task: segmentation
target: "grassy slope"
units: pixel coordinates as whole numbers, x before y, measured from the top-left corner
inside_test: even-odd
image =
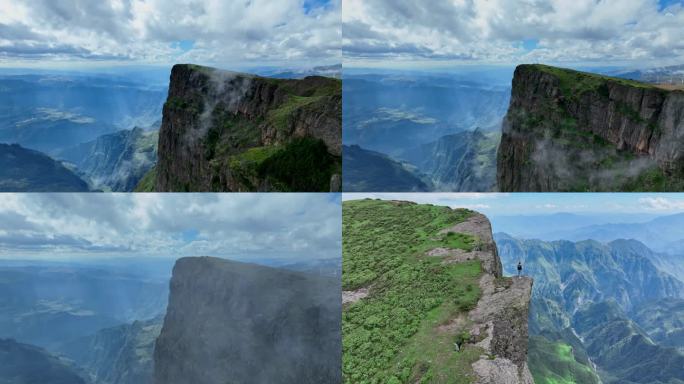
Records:
[[[156,185],[156,166],[149,170],[138,183],[138,184],[134,190],[134,192],[154,192]]]
[[[472,378],[471,364],[479,358],[481,350],[468,344],[461,352],[454,352],[455,333],[439,332],[436,328],[474,307],[480,296],[478,281],[481,271],[480,261],[443,265],[438,258],[425,257],[424,252],[437,246],[471,250],[478,240],[467,234],[437,235],[440,230],[463,221],[470,215],[470,211],[428,205],[400,204],[384,201],[362,200],[343,202],[343,290],[352,290],[364,287],[370,288],[370,296],[345,307],[343,313],[343,372],[347,383],[469,383]]]
[[[591,368],[587,365],[580,363],[575,357],[571,346],[561,341],[551,341],[541,336],[531,336],[529,347],[528,362],[536,384],[596,384],[598,381]]]

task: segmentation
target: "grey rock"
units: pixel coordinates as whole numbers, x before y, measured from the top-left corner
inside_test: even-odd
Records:
[[[319,276],[213,258],[180,258],[174,267],[168,308],[161,334],[157,340],[154,354],[155,384],[289,383],[341,383],[341,287],[339,279]]]

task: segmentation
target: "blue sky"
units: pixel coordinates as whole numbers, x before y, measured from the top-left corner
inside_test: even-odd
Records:
[[[454,208],[461,207],[472,209],[488,215],[541,215],[559,213],[594,214],[645,214],[666,215],[684,212],[684,193],[558,193],[514,193],[510,194],[492,193],[343,193],[343,200],[350,200],[362,198],[373,198],[403,200],[449,206]]]
[[[445,0],[418,1],[406,0],[345,0],[342,12],[343,26],[343,51],[345,66],[369,67],[406,67],[445,66],[457,64],[478,65],[482,64],[557,63],[580,65],[605,65],[633,67],[671,65],[684,63],[684,0],[514,0],[461,1]]]
[[[227,67],[273,66],[296,67],[341,63],[341,0],[252,0],[248,1],[178,0],[106,0],[100,1],[0,0],[0,66],[23,67],[60,67],[146,64],[167,65],[179,62],[186,62]]]
[[[132,257],[154,257],[215,256],[247,261],[262,258],[288,260],[339,258],[341,254],[340,194],[261,194],[2,194],[0,201],[0,259],[37,258],[46,259]]]

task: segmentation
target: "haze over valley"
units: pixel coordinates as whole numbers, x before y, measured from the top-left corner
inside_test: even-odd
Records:
[[[340,199],[323,195],[238,196],[216,195],[9,194],[0,204],[0,294],[0,371],[0,381],[10,383],[40,382],[45,383],[127,384],[186,382],[221,384],[227,379],[242,381],[259,374],[264,382],[339,382],[340,318]],[[213,348],[213,359],[204,358],[201,351]],[[177,353],[178,344],[184,345],[182,354]],[[263,361],[268,370],[252,361]]]

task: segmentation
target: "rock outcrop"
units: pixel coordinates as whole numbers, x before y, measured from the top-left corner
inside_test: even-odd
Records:
[[[154,354],[155,384],[288,383],[341,383],[341,291],[339,279],[229,261],[221,259],[203,257],[179,259],[174,267],[168,308],[161,334],[157,340]]]
[[[529,277],[504,278],[502,273],[503,269],[493,238],[490,222],[483,214],[474,213],[467,220],[443,231],[445,233],[449,232],[470,234],[478,238],[478,245],[474,250],[463,255],[468,260],[477,259],[482,262],[483,274],[480,279],[481,296],[475,308],[467,314],[470,326],[469,333],[473,338],[480,339],[475,345],[483,349],[484,353],[472,366],[477,378],[475,382],[482,384],[497,384],[502,383],[519,384],[534,384],[533,380],[527,364],[529,304],[533,282]]]
[[[573,191],[672,190],[681,189],[684,182],[684,91],[668,90],[650,84],[540,65],[521,65],[516,69],[513,80],[510,107],[504,120],[502,137],[497,160],[497,183],[500,191]]]
[[[300,190],[329,191],[331,180],[341,167],[341,82],[336,79],[313,76],[299,80],[266,78],[191,65],[175,65],[172,70],[168,97],[163,109],[163,118],[159,136],[159,159],[156,174],[156,190],[161,191],[244,191]],[[309,139],[307,146],[300,142],[304,139]]]

